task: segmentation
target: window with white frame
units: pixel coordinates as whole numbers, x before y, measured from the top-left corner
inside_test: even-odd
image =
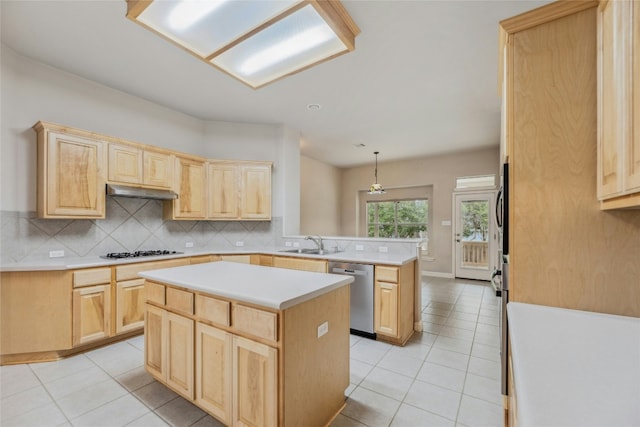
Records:
[[[367,201],[367,223],[368,237],[391,238],[420,238],[425,236],[427,232],[428,216],[428,199],[413,199],[405,200]]]

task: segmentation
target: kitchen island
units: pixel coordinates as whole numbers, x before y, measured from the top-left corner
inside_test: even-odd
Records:
[[[321,426],[329,424],[345,405],[345,390],[349,384],[349,284],[353,279],[347,276],[289,270],[221,261],[143,272],[139,275],[145,278],[146,309],[145,316],[145,368],[155,378],[227,425],[282,426]]]

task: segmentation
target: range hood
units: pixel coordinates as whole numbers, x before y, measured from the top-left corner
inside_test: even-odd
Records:
[[[106,191],[108,195],[120,197],[141,198],[148,199],[169,200],[178,199],[178,194],[170,190],[152,189],[121,185],[107,184],[107,188]]]

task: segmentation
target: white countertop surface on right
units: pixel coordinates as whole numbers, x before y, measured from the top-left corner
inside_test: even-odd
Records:
[[[523,427],[531,426],[622,427],[640,426],[640,318],[620,316],[513,302],[507,304],[510,338],[519,425]]]

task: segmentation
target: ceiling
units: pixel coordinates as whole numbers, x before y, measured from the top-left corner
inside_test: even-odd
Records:
[[[336,166],[345,167],[374,162],[373,151],[380,151],[379,162],[498,145],[500,129],[500,100],[497,94],[498,21],[537,7],[549,1],[503,0],[444,1],[364,0],[343,0],[344,5],[361,30],[354,51],[259,89],[253,90],[125,18],[126,4],[124,0],[92,1],[51,1],[1,0],[1,37],[3,43],[25,56],[203,120],[241,122],[285,125],[300,132],[302,154]],[[307,109],[308,104],[319,104],[322,108],[314,111]]]

